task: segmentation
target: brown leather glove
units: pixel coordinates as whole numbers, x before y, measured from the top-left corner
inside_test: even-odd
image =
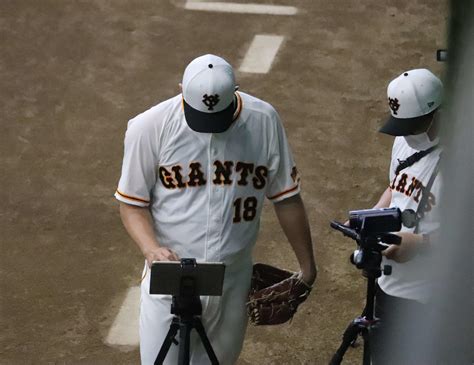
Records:
[[[247,312],[251,322],[255,325],[272,325],[284,323],[290,320],[296,312],[299,305],[306,300],[312,288],[301,280],[299,273],[288,271],[269,265],[258,263],[253,266],[253,272],[249,300],[247,303]]]

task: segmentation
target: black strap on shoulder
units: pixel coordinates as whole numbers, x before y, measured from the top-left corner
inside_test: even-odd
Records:
[[[437,148],[438,148],[438,145],[436,145],[422,151],[419,151],[410,156],[404,160],[402,160],[398,159],[399,164],[396,169],[395,173],[397,176],[399,172],[404,169],[412,165]]]
[[[438,173],[439,172],[439,168],[441,157],[441,155],[433,171],[429,181],[427,185],[423,188],[422,192],[422,196],[416,212],[416,226],[414,232],[414,233],[418,233],[419,229],[419,225],[420,221],[424,216],[426,209],[426,207],[431,189]]]

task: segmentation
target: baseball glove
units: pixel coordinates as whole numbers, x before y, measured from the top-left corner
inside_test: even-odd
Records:
[[[306,300],[312,288],[300,279],[300,273],[293,272],[285,270],[269,265],[258,263],[253,266],[253,272],[249,297],[247,304],[247,312],[251,322],[255,325],[274,325],[284,323],[290,320],[296,312],[299,305]]]

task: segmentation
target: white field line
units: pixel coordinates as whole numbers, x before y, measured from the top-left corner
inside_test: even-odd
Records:
[[[122,346],[139,346],[139,331],[138,333],[139,317],[140,287],[138,286],[129,289],[120,310],[111,327],[105,341],[108,344]]]
[[[281,15],[295,15],[299,10],[295,7],[291,6],[273,5],[235,3],[217,2],[195,1],[188,0],[185,4],[184,8],[188,10],[210,11],[215,12],[228,12],[233,13],[256,14]]]
[[[245,56],[239,69],[239,71],[249,73],[268,73],[272,65],[274,59],[283,41],[284,37],[275,35],[255,35],[255,36]]]

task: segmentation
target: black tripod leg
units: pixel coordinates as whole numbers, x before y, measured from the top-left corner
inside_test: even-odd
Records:
[[[207,336],[204,328],[201,321],[200,320],[196,318],[194,322],[194,326],[200,337],[204,347],[207,353],[212,365],[217,365],[220,363],[219,362],[215,354],[211,344]]]
[[[190,361],[190,337],[192,326],[190,322],[183,322],[183,320],[180,324],[180,335],[179,348],[178,365],[189,365]]]
[[[371,363],[371,357],[370,342],[369,337],[370,339],[369,329],[364,329],[362,332],[363,337],[364,341],[363,360],[363,365],[370,365]]]
[[[173,320],[170,326],[170,328],[161,347],[156,359],[154,363],[154,365],[162,365],[171,345],[174,341],[179,328],[179,321],[178,321],[173,318]]]
[[[340,346],[333,356],[329,364],[330,365],[338,365],[341,363],[344,356],[347,350],[351,345],[357,338],[358,334],[362,331],[357,319],[352,321],[349,325],[344,332],[342,342]]]

